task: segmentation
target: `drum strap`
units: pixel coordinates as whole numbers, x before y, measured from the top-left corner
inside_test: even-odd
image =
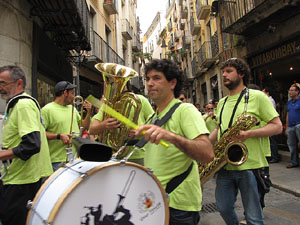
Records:
[[[165,115],[160,121],[159,119],[153,120],[153,124],[161,127],[164,124],[170,119],[172,115],[179,106],[182,103],[180,102],[178,103],[177,103],[173,106],[172,107]],[[142,138],[134,145],[137,147],[141,148],[148,142],[143,138]]]
[[[183,173],[173,178],[167,183],[166,188],[166,192],[169,194],[180,185],[189,174],[191,171],[194,163],[192,162],[187,170]]]

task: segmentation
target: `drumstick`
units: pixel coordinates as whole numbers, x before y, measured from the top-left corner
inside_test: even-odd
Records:
[[[127,118],[112,108],[108,106],[109,105],[103,103],[104,105],[103,109],[106,113],[115,118],[126,125],[127,126],[134,129],[135,130],[139,129],[139,126],[131,121]],[[101,106],[101,102],[97,99],[91,95],[89,95],[86,99],[86,101],[90,103],[96,107],[100,108]],[[168,146],[168,144],[162,140],[160,140],[159,143],[160,144],[163,146],[167,148]],[[144,134],[146,133],[144,130],[140,133]]]

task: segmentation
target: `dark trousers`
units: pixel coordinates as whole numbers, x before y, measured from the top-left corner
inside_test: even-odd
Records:
[[[26,223],[27,215],[28,211],[27,207],[27,203],[29,200],[33,200],[42,183],[40,179],[39,181],[35,183],[15,185],[4,185],[0,181],[0,219],[3,225],[25,225]]]
[[[170,207],[170,220],[169,225],[196,225],[199,223],[200,219],[200,217],[199,212],[191,211],[184,211],[176,209]]]
[[[280,161],[281,160],[280,156],[278,152],[278,148],[276,138],[275,136],[276,135],[272,136],[269,137],[271,150],[271,158],[276,161]]]

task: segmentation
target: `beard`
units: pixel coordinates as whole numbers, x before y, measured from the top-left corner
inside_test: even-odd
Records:
[[[237,79],[232,81],[233,80],[227,80],[228,83],[224,84],[229,90],[232,90],[239,86],[240,82],[241,82],[241,78],[239,76]]]

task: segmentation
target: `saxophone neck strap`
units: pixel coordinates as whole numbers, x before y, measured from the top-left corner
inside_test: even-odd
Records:
[[[222,120],[222,116],[223,110],[228,98],[228,95],[226,98],[222,107],[220,114],[220,120],[219,125],[221,133],[221,137],[232,125],[234,116],[238,106],[244,94],[245,94],[245,107],[244,112],[245,114],[247,110],[247,106],[249,98],[249,90],[250,89],[246,88],[244,89],[243,89],[235,105],[229,122],[228,127],[223,133],[222,130],[221,126]]]
[[[155,117],[152,121],[153,124],[161,127],[164,124],[169,120],[175,111],[179,106],[182,103],[180,102],[172,106],[172,108],[166,113],[164,117],[160,120]],[[141,148],[148,142],[143,138],[139,140],[135,145],[137,147]],[[152,117],[153,119],[153,116]]]

